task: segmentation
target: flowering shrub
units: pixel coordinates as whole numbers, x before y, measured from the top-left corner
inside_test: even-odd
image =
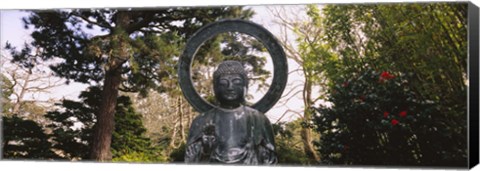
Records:
[[[409,86],[408,75],[386,71],[380,72],[369,70],[360,75],[341,80],[332,88],[328,97],[333,106],[329,107],[323,106],[315,108],[317,112],[314,120],[317,130],[320,134],[320,141],[316,143],[320,151],[322,163],[331,164],[378,165],[396,165],[400,166],[411,165],[438,166],[466,166],[466,122],[458,122],[454,124],[446,121],[450,119],[464,121],[456,115],[449,118],[444,117],[452,111],[442,111],[439,103],[432,100],[424,99]]]

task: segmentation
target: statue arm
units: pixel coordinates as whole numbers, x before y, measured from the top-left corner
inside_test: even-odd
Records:
[[[215,145],[216,141],[215,132],[215,127],[210,121],[209,114],[203,115],[203,114],[198,117],[194,119],[190,128],[189,136],[187,140],[187,145],[185,153],[185,163],[195,163],[209,161],[210,153]]]
[[[261,141],[259,145],[260,161],[264,164],[276,164],[277,162],[277,155],[275,149],[275,143],[273,130],[270,122],[268,119],[265,115],[261,114],[259,120],[261,125],[263,125],[262,127],[262,131],[261,135],[262,135]]]
[[[275,164],[279,161],[277,161],[277,156],[275,150],[275,142],[273,130],[271,124],[268,119],[268,118],[265,117],[264,119],[265,123],[264,122],[265,128],[265,133],[264,131],[265,140],[266,140],[264,145],[263,145],[266,151],[266,153],[264,157],[264,163],[267,164]]]
[[[201,126],[201,118],[195,118],[191,126],[189,131],[189,135],[187,141],[185,154],[185,158],[184,158],[186,163],[195,163],[199,162],[201,157],[202,147],[201,131],[198,131]]]
[[[202,148],[201,141],[196,141],[196,142],[188,144],[187,145],[185,155],[185,162],[188,163],[197,163],[200,161]]]

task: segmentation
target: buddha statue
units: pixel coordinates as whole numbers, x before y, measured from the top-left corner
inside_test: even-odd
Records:
[[[209,163],[232,164],[248,164],[252,165],[269,164],[275,164],[277,161],[274,138],[271,123],[265,115],[257,110],[246,105],[245,98],[248,86],[248,81],[247,74],[242,64],[237,61],[224,61],[218,66],[213,75],[213,84],[215,97],[219,104],[210,110],[200,114],[194,119],[190,128],[185,155],[185,163]]]

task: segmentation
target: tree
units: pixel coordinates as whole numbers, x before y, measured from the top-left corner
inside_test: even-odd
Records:
[[[11,107],[11,103],[9,98],[8,98],[13,92],[13,85],[11,82],[5,75],[1,74],[0,75],[0,84],[1,88],[0,93],[2,94],[0,104],[2,108],[2,113],[4,114],[8,112]]]
[[[277,151],[278,163],[288,165],[297,164],[308,164],[310,159],[304,152],[303,143],[301,133],[303,128],[302,124],[303,120],[302,119],[298,119],[287,123],[281,123],[273,124],[273,130],[275,134],[275,139]]]
[[[316,123],[322,136],[320,146],[326,163],[343,164],[382,164],[395,165],[464,166],[466,150],[466,83],[467,79],[466,66],[467,55],[466,40],[466,15],[467,5],[463,3],[430,3],[428,4],[337,5],[327,5],[323,10],[324,17],[323,22],[326,33],[325,39],[332,50],[339,58],[334,69],[336,76],[330,77],[329,98],[333,104],[331,108],[323,107],[318,114]],[[386,80],[378,77],[393,77],[399,78],[386,85],[380,83]],[[374,159],[363,152],[370,149],[377,156],[386,156]],[[455,141],[447,142],[432,140],[437,139],[450,139]],[[391,158],[384,155],[396,156]]]
[[[34,63],[34,65],[26,66],[16,63],[10,63],[11,57],[2,54],[1,62],[3,67],[2,73],[4,74],[4,78],[9,88],[7,93],[4,97],[8,99],[10,107],[7,110],[5,114],[9,115],[14,114],[27,119],[32,120],[42,125],[46,124],[43,116],[46,112],[48,106],[54,102],[54,99],[42,100],[35,99],[35,96],[43,93],[50,93],[50,90],[61,85],[60,84],[61,80],[58,78],[51,78],[52,74],[46,63],[38,64],[40,63]],[[28,48],[23,49],[19,54],[8,42],[6,48],[11,50],[11,56],[25,55],[33,57],[37,54],[32,49]]]
[[[322,134],[319,144],[323,163],[330,164],[373,165],[408,166],[424,166],[465,167],[467,163],[466,130],[460,125],[449,125],[450,119],[439,115],[443,113],[439,103],[431,100],[423,100],[411,87],[411,79],[415,75],[389,71],[377,72],[370,69],[356,77],[344,79],[344,83],[336,85],[328,99],[336,105],[329,107],[322,106],[318,108],[318,113],[315,118],[317,129]],[[464,123],[466,118],[462,118]],[[446,139],[450,141],[441,141]]]
[[[57,159],[60,157],[54,153],[51,149],[52,144],[48,141],[49,137],[39,125],[35,122],[31,120],[24,119],[15,115],[8,116],[2,117],[3,125],[2,142],[3,158],[8,159]]]
[[[86,91],[82,92],[79,98],[83,101],[79,102],[64,99],[59,110],[49,112],[46,116],[53,122],[48,127],[53,130],[52,137],[54,144],[53,148],[61,150],[64,158],[71,160],[77,160],[88,159],[92,144],[94,127],[98,124],[96,114],[98,110],[101,99],[101,89],[98,87],[91,87]],[[160,149],[153,147],[150,139],[145,136],[146,129],[143,125],[141,115],[134,110],[130,98],[126,96],[120,96],[116,107],[115,124],[112,140],[112,155],[115,161],[133,161],[132,155],[139,155],[144,156],[136,161],[143,159],[147,161],[165,161],[159,153]]]
[[[378,70],[395,70],[407,73],[415,73],[416,79],[410,80],[417,91],[426,99],[443,99],[442,103],[446,106],[452,106],[466,98],[466,85],[467,50],[466,46],[467,38],[467,5],[463,3],[431,3],[425,4],[368,5],[328,6],[324,9],[325,17],[324,22],[328,42],[340,57],[343,66],[337,70],[341,73],[346,72],[352,73],[361,71],[368,66]]]
[[[175,58],[179,56],[178,50],[183,42],[197,29],[204,24],[214,21],[220,18],[241,17],[243,12],[241,7],[224,7],[222,8],[167,8],[151,10],[144,10],[124,9],[120,10],[112,9],[71,10],[45,11],[33,11],[29,17],[24,19],[26,27],[34,27],[32,45],[41,49],[41,56],[35,59],[45,60],[55,58],[64,59],[61,63],[51,67],[58,76],[81,83],[98,84],[102,86],[102,99],[98,114],[98,125],[95,130],[91,158],[100,161],[111,160],[110,149],[111,136],[114,128],[114,114],[119,90],[138,92],[146,94],[150,88],[163,92],[162,82],[172,76],[165,68],[174,66]],[[17,56],[14,61],[20,61],[27,65],[32,63],[28,56]],[[93,35],[88,32],[89,29],[100,33]]]
[[[304,77],[302,85],[303,89],[293,92],[286,93],[292,98],[297,94],[302,94],[303,105],[302,122],[303,127],[301,132],[305,154],[310,158],[310,163],[318,163],[321,159],[315,149],[313,144],[312,125],[312,120],[314,112],[311,108],[321,100],[324,100],[325,88],[329,83],[328,77],[334,74],[332,68],[336,67],[335,63],[338,57],[333,54],[324,40],[325,32],[323,28],[322,21],[318,7],[314,5],[309,5],[295,10],[295,12],[302,10],[306,12],[306,16],[302,19],[296,15],[287,16],[287,10],[283,9],[272,9],[271,11],[275,17],[278,23],[282,28],[282,35],[280,40],[286,50],[287,56],[300,65],[299,71],[301,71]],[[289,32],[293,33],[295,41],[293,42],[289,36]],[[313,97],[315,94],[320,94],[319,97]],[[315,88],[320,88],[318,92],[315,92]],[[295,18],[290,17],[295,16]]]
[[[146,129],[143,124],[142,119],[142,115],[136,112],[133,107],[130,98],[126,96],[122,96],[118,98],[118,103],[115,116],[115,130],[113,134],[112,141],[112,148],[113,158],[117,161],[130,161],[135,160],[138,162],[157,161],[166,161],[165,155],[161,153],[162,151],[161,147],[156,147],[149,138],[145,135]],[[131,156],[140,155],[142,156],[141,160],[132,159],[124,158],[127,156]]]
[[[7,62],[10,58],[3,54],[0,63],[2,64],[1,83],[1,88],[2,100],[1,98],[3,127],[2,152],[3,157],[9,159],[58,159],[59,157],[51,147],[50,137],[44,127],[47,123],[43,116],[46,110],[46,106],[38,103],[42,102],[33,98],[27,99],[27,94],[32,94],[46,92],[50,89],[56,86],[55,79],[50,79],[42,66],[28,67],[10,63]],[[26,50],[21,53],[30,53]]]
[[[100,100],[100,89],[96,88],[91,88],[90,91],[83,91],[78,97],[83,101],[79,102],[64,99],[60,104],[56,105],[60,108],[53,111],[49,111],[45,116],[51,123],[46,127],[52,130],[52,134],[53,148],[62,152],[61,154],[63,158],[70,160],[75,160],[88,159],[90,152],[93,134],[93,128],[95,124],[95,112],[97,112]]]

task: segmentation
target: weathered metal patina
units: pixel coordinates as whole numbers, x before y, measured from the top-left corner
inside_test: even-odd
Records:
[[[191,105],[201,114],[194,119],[188,137],[185,158],[186,163],[199,163],[252,164],[275,164],[277,161],[273,131],[269,120],[263,113],[267,112],[279,99],[285,87],[287,79],[287,67],[286,58],[282,48],[270,32],[258,25],[247,21],[239,20],[223,20],[206,26],[199,30],[189,41],[183,54],[180,59],[179,74],[180,85],[184,95]],[[237,32],[249,34],[262,42],[268,50],[274,63],[274,77],[271,86],[264,97],[252,107],[245,105],[245,97],[248,87],[248,78],[243,65],[237,61],[224,61],[219,65],[214,73],[213,80],[215,97],[219,103],[219,107],[212,105],[200,97],[193,87],[190,72],[190,68],[195,54],[203,43],[215,35],[226,32]]]

